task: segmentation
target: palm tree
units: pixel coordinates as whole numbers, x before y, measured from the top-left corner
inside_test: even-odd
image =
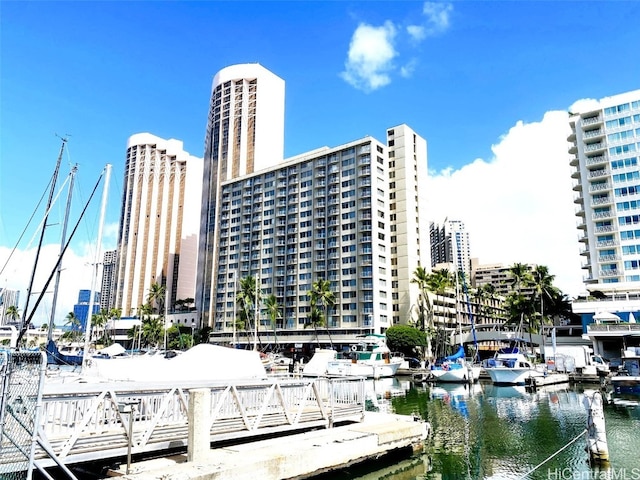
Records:
[[[534,294],[540,303],[540,325],[544,330],[545,320],[545,300],[550,301],[557,293],[557,288],[552,284],[556,276],[549,274],[548,267],[541,265],[537,265],[531,273],[531,284],[534,290]]]
[[[237,300],[241,308],[241,312],[245,317],[247,333],[253,325],[255,332],[256,338],[253,339],[256,343],[258,340],[257,334],[258,330],[258,317],[256,314],[258,298],[257,289],[257,283],[255,277],[250,275],[240,279],[240,290],[237,295]]]
[[[518,296],[521,296],[523,288],[531,284],[531,273],[528,265],[520,263],[514,263],[510,268],[508,272],[510,279],[511,286]],[[524,313],[525,310],[530,310],[530,308],[520,308],[522,314],[520,318],[519,330],[522,332],[524,320],[525,320]],[[526,300],[522,298],[518,300],[520,304]]]
[[[444,294],[455,285],[455,276],[450,273],[448,269],[439,269],[433,271],[427,278],[426,289],[435,294],[437,300],[439,296],[444,298]],[[436,355],[445,353],[446,345],[448,342],[446,331],[435,327],[435,324],[434,327],[437,339],[436,344]],[[447,323],[446,320],[440,319],[438,323]],[[435,316],[435,303],[445,303],[441,301],[442,302],[434,302],[434,318]],[[457,297],[456,299],[456,312],[457,310]]]
[[[324,314],[325,324],[331,347],[334,348],[329,330],[328,321],[328,314],[329,308],[333,307],[335,303],[335,296],[331,289],[331,284],[329,280],[319,279],[312,284],[311,292],[310,290],[309,294],[311,307],[323,305],[324,306],[325,316]]]
[[[265,300],[264,303],[266,308],[266,312],[271,322],[273,328],[274,334],[275,352],[279,351],[278,350],[277,331],[277,319],[282,318],[282,314],[276,297],[274,294],[270,294]]]
[[[166,292],[166,288],[159,284],[154,282],[149,289],[147,299],[148,304],[153,305],[155,304],[158,307],[153,309],[153,311],[161,314],[165,313],[163,308]]]
[[[309,314],[307,318],[308,321],[305,323],[304,327],[313,326],[318,346],[320,345],[317,328],[324,326],[324,321],[323,317],[322,312],[316,305],[312,305]]]
[[[20,319],[21,315],[19,310],[17,306],[15,305],[10,305],[6,310],[5,315],[13,322],[15,322]]]
[[[81,322],[79,318],[74,314],[76,313],[70,311],[65,318],[66,322],[65,325],[70,327],[71,332],[70,336],[73,342],[77,342],[81,335],[80,329],[81,327]]]
[[[163,317],[152,316],[148,316],[142,323],[142,336],[144,339],[146,345],[152,345],[157,348],[160,344],[160,342],[164,337],[164,328],[163,321],[160,319]]]
[[[427,284],[429,280],[429,275],[424,267],[419,266],[414,270],[414,275],[410,282],[418,285],[419,292],[418,303],[418,326],[421,331],[425,332],[426,340],[426,352],[430,358],[433,352],[432,351],[431,338],[433,334],[433,307],[429,299],[427,291]],[[423,356],[425,356],[425,351],[423,351]]]

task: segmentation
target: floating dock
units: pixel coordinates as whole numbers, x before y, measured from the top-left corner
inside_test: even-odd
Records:
[[[569,383],[569,375],[561,373],[554,373],[541,377],[529,377],[527,380],[527,386],[534,388],[565,383]]]
[[[188,454],[178,455],[131,464],[126,475],[126,465],[110,471],[107,476],[130,480],[210,480],[217,479],[232,480],[255,479],[266,480],[303,479],[380,457],[394,451],[406,450],[408,454],[421,450],[429,434],[429,424],[410,416],[372,412],[366,412],[365,419],[361,422],[263,440],[210,449],[194,461],[187,461]]]

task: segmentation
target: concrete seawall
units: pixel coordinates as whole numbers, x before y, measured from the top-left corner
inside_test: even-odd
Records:
[[[211,480],[215,479],[236,480],[244,479],[277,480],[307,478],[368,460],[399,449],[421,450],[429,434],[429,423],[408,416],[367,412],[362,422],[264,440],[211,449],[193,461],[187,461],[187,454],[158,459],[132,464],[128,475],[124,474],[125,466],[109,472],[109,477],[118,477],[129,480]]]

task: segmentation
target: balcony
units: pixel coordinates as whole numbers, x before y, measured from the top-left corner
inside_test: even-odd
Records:
[[[586,158],[586,166],[592,166],[609,163],[608,162],[608,157],[605,153],[600,155],[590,156]]]
[[[602,150],[606,148],[603,142],[595,142],[597,143],[593,143],[585,144],[584,151],[587,152],[596,152],[594,151]],[[572,153],[571,150],[570,153]]]
[[[584,126],[594,125],[600,123],[602,123],[602,119],[598,116],[600,115],[594,115],[596,116],[586,117],[581,119],[581,125]]]
[[[615,217],[612,211],[611,210],[607,210],[607,211],[594,212],[592,215],[592,219],[597,220],[598,220]]]
[[[607,183],[601,183],[591,184],[589,187],[589,192],[593,192],[609,190],[613,187],[610,183],[606,182]]]
[[[591,203],[592,206],[600,206],[604,205],[611,204],[613,203],[611,197],[607,195],[606,197],[602,197],[594,198]]]
[[[597,138],[604,137],[604,132],[602,129],[598,128],[598,129],[589,130],[584,132],[583,134],[583,138],[586,139],[593,139]]]
[[[610,175],[610,173],[608,169],[604,168],[604,169],[593,170],[589,171],[588,177],[591,179],[594,178],[598,178],[604,176]]]
[[[617,269],[607,269],[605,270],[600,270],[599,275],[602,277],[607,277],[607,278],[620,276],[621,272]]]

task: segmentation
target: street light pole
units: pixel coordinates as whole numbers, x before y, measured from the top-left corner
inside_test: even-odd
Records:
[[[191,326],[192,340],[192,345],[191,345],[193,348],[195,340],[194,336],[195,326],[195,322],[192,322]]]

